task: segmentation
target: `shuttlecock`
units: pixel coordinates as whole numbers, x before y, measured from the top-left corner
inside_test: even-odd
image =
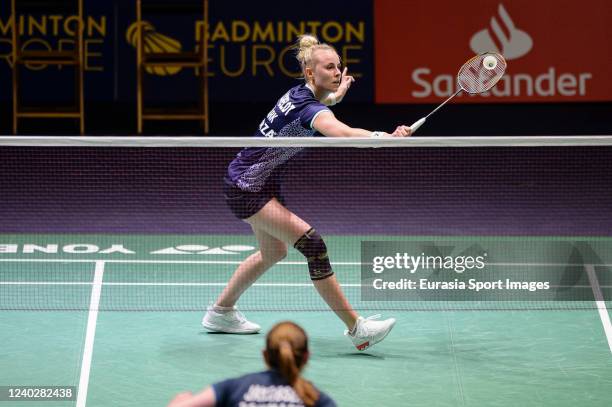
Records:
[[[483,65],[486,69],[491,70],[496,68],[497,66],[497,60],[494,56],[488,55],[490,56],[486,56],[483,61]]]

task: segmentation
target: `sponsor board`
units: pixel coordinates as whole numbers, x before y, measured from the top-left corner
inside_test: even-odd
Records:
[[[458,69],[472,55],[490,51],[501,53],[509,63],[506,74],[492,90],[479,95],[460,94],[453,103],[470,102],[482,103],[497,102],[545,102],[612,101],[612,84],[605,61],[609,61],[612,55],[608,40],[612,35],[609,22],[612,17],[612,4],[604,0],[592,0],[586,8],[583,2],[575,0],[560,2],[545,0],[534,2],[524,0],[502,1],[473,1],[467,9],[464,3],[447,1],[433,3],[423,0],[400,2],[389,0],[376,0],[375,5],[375,98],[378,103],[436,103],[453,94],[458,89],[455,77]]]

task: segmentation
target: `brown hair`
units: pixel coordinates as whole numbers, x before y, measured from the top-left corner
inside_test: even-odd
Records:
[[[337,53],[334,47],[328,44],[324,43],[320,43],[316,36],[309,34],[306,34],[299,36],[295,46],[297,50],[296,58],[300,65],[305,78],[305,67],[312,67],[313,53],[317,50],[329,50],[333,51]]]
[[[306,363],[308,352],[308,339],[304,330],[299,326],[293,322],[285,321],[275,325],[268,334],[266,340],[266,350],[265,355],[266,363],[272,368],[276,370],[284,377],[306,406],[313,406],[319,398],[319,393],[313,385],[308,381],[301,377],[300,373]]]

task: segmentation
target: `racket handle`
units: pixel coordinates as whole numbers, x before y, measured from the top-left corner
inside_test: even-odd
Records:
[[[422,118],[418,120],[410,126],[413,135],[416,132],[421,125],[425,123],[426,119],[424,116],[423,118]]]

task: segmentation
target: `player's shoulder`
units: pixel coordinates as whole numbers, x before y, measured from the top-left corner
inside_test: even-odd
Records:
[[[265,374],[268,373],[264,371],[262,372],[250,373],[237,377],[226,379],[217,383],[213,384],[213,388],[219,393],[227,392],[230,393],[239,392],[243,391],[247,388],[252,384],[267,384],[270,380],[269,375]]]
[[[246,374],[235,379],[240,382],[256,383],[261,384],[266,384],[271,381],[276,381],[273,379],[277,379],[277,375],[273,371],[267,370],[268,371],[263,371]]]
[[[292,102],[297,103],[309,104],[310,103],[320,103],[316,98],[314,94],[311,89],[304,84],[299,85],[295,86],[289,90],[288,95]]]

